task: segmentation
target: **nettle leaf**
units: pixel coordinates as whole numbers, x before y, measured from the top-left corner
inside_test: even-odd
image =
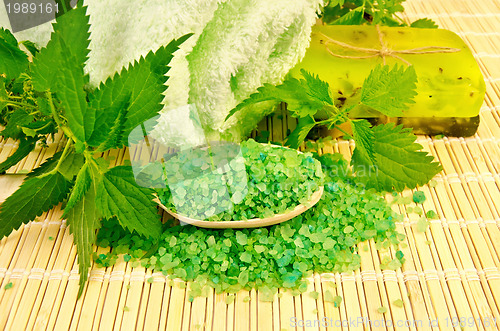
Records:
[[[301,118],[313,116],[326,105],[333,105],[333,101],[330,92],[328,83],[323,81],[316,75],[311,74],[304,70],[300,70],[304,78],[300,80],[292,77],[287,77],[281,85],[275,86],[269,84],[265,84],[261,87],[257,89],[257,92],[253,94],[248,98],[244,100],[228,113],[226,120],[232,116],[237,112],[248,106],[268,101],[283,102],[287,102],[287,108],[291,113],[292,116]]]
[[[363,22],[364,18],[364,7],[358,7],[330,23],[328,24],[333,25],[359,25]]]
[[[275,103],[269,107],[272,108],[281,101],[279,96],[279,92],[276,86],[267,83],[257,89],[257,92],[252,94],[246,99],[241,102],[234,108],[229,112],[225,120],[227,121],[232,116],[237,112],[248,106],[264,102],[274,101]]]
[[[292,148],[297,149],[300,145],[305,139],[308,133],[313,129],[316,124],[312,117],[304,117],[299,119],[297,127],[291,133],[287,138],[286,145]]]
[[[374,148],[374,142],[375,138],[373,130],[371,128],[371,124],[366,120],[352,120],[350,121],[354,139],[356,144],[352,159],[354,160],[360,158],[366,159],[370,162],[375,163]]]
[[[118,110],[118,114],[116,118],[113,125],[110,129],[110,131],[107,135],[106,139],[100,144],[96,150],[96,152],[103,152],[115,148],[119,148],[123,146],[122,138],[124,138],[124,128],[128,106],[130,98],[124,99],[124,105]]]
[[[117,166],[106,172],[102,180],[97,187],[96,205],[105,218],[117,217],[119,222],[122,226],[130,231],[135,231],[139,234],[148,237],[152,236],[153,238],[158,239],[161,233],[161,224],[157,210],[156,204],[152,201],[154,190],[137,186],[130,167],[126,166]]]
[[[323,108],[324,104],[322,101],[310,96],[311,92],[309,91],[305,82],[294,78],[288,78],[280,85],[276,87],[279,93],[279,100],[287,103],[287,108],[291,113],[292,116],[297,117],[303,117],[312,116],[317,113],[317,111]]]
[[[40,215],[65,199],[70,189],[71,183],[59,172],[41,177],[29,178],[24,181],[20,188],[4,201],[0,207],[0,239],[8,235],[14,230],[18,229],[21,225],[33,220]]]
[[[89,18],[86,14],[86,7],[80,6],[59,17],[54,25],[54,31],[48,44],[34,58],[32,71],[34,88],[40,91],[49,90],[56,93],[66,116],[68,126],[77,139],[82,142],[87,140],[94,129],[95,117],[95,110],[87,107],[86,94],[84,87],[88,79],[84,72],[84,66],[88,58],[90,38],[89,26]]]
[[[26,70],[29,64],[28,58],[25,52],[20,49],[17,41],[10,31],[0,27],[0,57],[3,61],[0,61],[0,74],[5,74],[7,80],[12,80],[17,78],[20,74]]]
[[[80,278],[79,282],[80,286],[78,294],[78,298],[82,294],[85,283],[88,278],[88,273],[91,266],[91,257],[93,249],[92,246],[96,240],[96,231],[101,227],[100,220],[102,216],[96,206],[96,200],[97,192],[95,184],[92,182],[86,192],[74,206],[66,212],[70,232],[73,234],[73,240],[77,248],[79,270]]]
[[[85,163],[78,173],[76,179],[75,183],[71,191],[71,193],[64,209],[63,217],[65,217],[82,198],[85,194],[89,188],[92,183],[92,178],[90,173],[89,164]]]
[[[345,1],[346,0],[332,0],[328,1],[328,6],[343,6]]]
[[[81,154],[69,153],[59,166],[59,172],[69,181],[73,181],[74,177],[78,174],[80,170],[83,166],[85,162],[84,156]],[[41,176],[44,174],[48,173],[54,169],[59,161],[60,157],[62,156],[62,152],[57,152],[38,167],[28,174],[26,178],[33,178]]]
[[[429,28],[433,29],[438,28],[438,25],[432,20],[427,18],[423,18],[415,21],[411,23],[410,27],[419,28]]]
[[[92,109],[87,109],[86,93],[84,89],[85,81],[83,66],[76,61],[76,57],[68,55],[68,57],[62,60],[63,65],[58,70],[60,75],[56,82],[55,89],[58,98],[61,102],[61,104],[64,109],[64,113],[67,119],[67,124],[72,132],[78,140],[82,142],[87,140],[90,136],[94,128],[95,118],[95,111]],[[64,42],[60,41],[63,49],[66,49]],[[63,52],[63,54],[70,54],[70,52]]]
[[[35,56],[39,51],[38,46],[37,48],[36,44],[31,41],[27,40],[23,41],[19,43],[21,44],[30,52],[32,56]]]
[[[301,73],[304,78],[305,79],[301,79],[302,84],[306,90],[306,92],[310,97],[315,99],[323,103],[323,104],[334,105],[334,103],[331,96],[330,89],[328,82],[324,81],[319,78],[319,75],[315,75],[310,73],[303,69],[301,69]]]
[[[0,134],[1,135],[6,138],[11,138],[16,140],[24,137],[24,133],[22,131],[22,127],[27,125],[33,121],[34,117],[25,110],[21,108],[18,108],[9,116],[7,124],[4,129]]]
[[[0,77],[0,114],[4,108],[7,107],[9,99],[9,95],[6,89],[5,82],[5,78],[1,76]],[[1,122],[5,122],[5,118],[1,118]]]
[[[167,87],[165,83],[168,78],[165,74],[169,71],[168,65],[172,59],[173,54],[190,35],[187,35],[176,40],[172,40],[167,46],[161,47],[155,52],[150,52],[146,57],[134,62],[113,77],[105,81],[90,97],[91,108],[96,112],[95,130],[87,142],[90,146],[97,147],[106,140],[112,127],[116,125],[115,121],[124,105],[128,105],[126,109],[126,115],[121,134],[117,136],[118,131],[114,131],[115,137],[111,138],[120,141],[115,147],[120,147],[126,144],[128,134],[137,126],[156,115],[162,108],[163,93]]]
[[[32,68],[33,87],[38,91],[43,92],[49,90],[55,91],[58,78],[61,75],[60,70],[64,65],[64,59],[69,56],[74,57],[74,61],[83,69],[84,65],[88,58],[89,51],[88,47],[90,42],[89,23],[89,18],[86,14],[87,7],[79,4],[77,7],[58,17],[56,21],[53,25],[54,32],[51,34],[51,38],[46,47],[41,49],[33,59]],[[63,50],[60,42],[63,41],[67,47]],[[63,51],[70,52],[70,54],[63,53]]]
[[[21,139],[18,147],[15,152],[4,161],[5,162],[0,163],[0,173],[3,173],[26,157],[31,151],[33,151],[36,145],[36,139],[29,138],[25,139]]]
[[[413,189],[418,185],[424,185],[443,169],[438,162],[432,162],[434,158],[421,150],[422,146],[415,142],[416,138],[411,129],[403,129],[402,125],[396,126],[392,123],[388,124],[375,126],[373,129],[375,139],[374,142],[374,155],[377,163],[370,162],[368,159],[360,157],[353,158],[353,169],[356,173],[357,177],[364,181],[368,187],[373,187],[380,191],[401,191],[406,187]]]
[[[402,116],[408,104],[414,103],[413,97],[417,95],[416,88],[417,76],[413,66],[406,67],[395,65],[392,69],[387,65],[384,66],[378,65],[371,72],[363,84],[361,95],[361,102],[366,105],[390,117]]]

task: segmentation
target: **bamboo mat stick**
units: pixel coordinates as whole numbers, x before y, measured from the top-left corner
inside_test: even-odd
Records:
[[[134,269],[132,266],[133,263],[126,263],[125,266],[124,276],[124,281],[118,289],[120,293],[118,302],[113,301],[109,307],[110,310],[116,306],[115,314],[109,316],[115,316],[114,320],[110,319],[106,322],[113,325],[113,330],[120,330],[122,326],[122,321],[125,313],[130,309],[126,304],[128,296],[132,286],[131,283],[132,273]]]
[[[454,307],[458,316],[450,316],[453,318],[460,318],[473,316],[467,294],[467,285],[464,278],[462,277],[464,268],[461,261],[461,252],[464,252],[463,242],[460,239],[460,234],[457,221],[453,221],[453,217],[450,212],[451,206],[450,202],[442,198],[445,193],[444,181],[442,185],[438,185],[435,189],[431,191],[433,199],[439,214],[443,216],[446,227],[446,242],[451,245],[454,262],[449,261],[448,265],[444,265],[445,276],[454,302]],[[437,250],[441,256],[446,248],[438,245]],[[437,244],[445,243],[436,239]],[[447,262],[447,259],[442,258],[442,262]]]
[[[111,277],[114,267],[112,266],[105,269],[100,293],[98,294],[99,298],[98,298],[95,316],[92,325],[92,330],[100,330],[100,323],[103,315],[104,305],[108,291],[110,283]]]
[[[68,251],[68,258],[66,262],[63,262],[63,257],[58,265],[64,268],[60,278],[58,273],[49,279],[50,283],[47,290],[47,297],[49,298],[53,297],[54,301],[44,301],[40,309],[41,313],[37,317],[35,321],[35,329],[45,330],[54,330],[59,311],[63,300],[64,295],[69,279],[71,271],[76,259],[76,247],[73,246],[72,241],[72,236],[69,235],[69,229],[66,227],[65,234],[65,239],[63,242],[62,247],[69,247]]]
[[[343,321],[347,321],[349,330],[364,330],[364,324],[359,322],[368,317],[368,309],[366,305],[366,299],[363,284],[363,278],[359,270],[355,273],[343,273],[339,276],[342,283],[342,293],[336,295],[342,296],[342,310],[345,314],[343,318],[340,317],[339,307],[335,309],[337,320],[341,321],[340,325],[344,327],[346,326],[345,322],[342,324]],[[351,321],[355,321],[353,325]],[[363,311],[360,307],[363,306]],[[329,285],[334,285],[334,283]]]
[[[17,311],[12,320],[11,325],[7,324],[7,329],[14,323],[18,329],[27,329],[28,320],[33,311],[39,311],[36,302],[39,294],[44,292],[47,282],[46,270],[51,270],[55,259],[55,257],[51,255],[51,252],[57,252],[57,247],[55,244],[55,238],[56,238],[60,228],[60,222],[50,222],[47,218],[42,225],[42,230],[45,229],[45,231],[41,231],[39,239],[41,244],[38,252],[34,252],[36,255],[36,259],[30,273],[27,278],[27,282],[25,290],[26,295],[22,295]],[[50,219],[55,219],[53,215]]]
[[[8,319],[11,319],[17,310],[17,306],[20,300],[26,284],[27,272],[32,267],[34,260],[31,254],[33,251],[37,250],[40,244],[38,237],[41,230],[41,223],[30,223],[32,224],[25,225],[23,231],[23,236],[16,247],[15,252],[8,269],[11,273],[4,278],[0,292],[0,304],[5,311],[9,311],[9,314],[4,314],[0,315],[0,329],[5,329]],[[10,282],[13,284],[13,288],[10,290],[4,290],[5,285]],[[46,212],[41,217],[46,218]]]
[[[280,300],[278,295],[277,297],[278,292],[276,295],[276,299],[272,302],[273,310],[273,326],[272,324],[273,329],[280,330],[281,330],[280,323],[280,319],[279,300]],[[238,319],[238,317],[235,313],[235,326],[236,326],[236,322]],[[236,328],[234,329],[237,330]]]
[[[71,292],[70,298],[76,303],[72,317],[70,321],[70,326],[69,330],[74,331],[78,330],[80,319],[81,321],[83,307],[87,297],[89,300],[96,301],[94,297],[93,298],[94,293],[89,293],[88,297],[87,292],[89,288],[89,282],[86,283],[82,295],[78,300],[79,282],[80,276],[78,270],[78,262],[77,260],[72,271],[75,275],[70,276],[68,286]],[[63,303],[63,309],[64,307],[64,301]]]
[[[155,330],[159,328],[163,297],[165,292],[169,292],[169,289],[166,288],[166,277],[159,273],[154,273],[153,275],[154,279],[152,283],[147,304],[145,305],[146,313],[144,325],[144,330]]]
[[[451,247],[448,243],[445,231],[444,224],[441,223],[441,219],[438,214],[438,220],[427,220],[430,222],[429,229],[427,232],[427,238],[433,261],[438,264],[438,276],[446,303],[435,304],[440,315],[440,321],[448,321],[453,318],[456,318],[457,314],[453,302],[449,287],[447,282],[454,279],[447,275],[453,275],[457,281],[459,279],[458,272],[452,272],[456,269],[453,259],[453,255],[449,252],[455,248]],[[418,189],[424,192],[427,198],[423,204],[423,211],[426,212],[431,210],[435,211],[436,208],[433,203],[430,190],[428,186],[425,186]],[[443,312],[439,311],[445,307],[446,307],[447,316],[442,316]],[[459,329],[458,326],[454,329]]]
[[[377,250],[375,246],[375,242],[371,239],[368,243],[370,247],[369,251],[372,255],[372,260],[374,261],[374,265],[375,277],[380,294],[381,301],[382,307],[387,308],[387,313],[383,314],[385,322],[386,320],[394,321],[396,320],[392,312],[388,295],[387,287],[391,285],[391,281],[386,281],[382,276],[383,274],[380,266],[382,259],[380,258],[385,257],[390,258],[390,254],[389,249],[383,249]],[[392,324],[384,322],[388,330],[394,330],[394,326]]]
[[[207,303],[205,325],[204,331],[211,331],[216,329],[213,328],[214,316],[214,315],[215,292],[213,288],[209,287],[208,287],[206,291],[207,297]],[[249,325],[251,325],[251,307],[252,303],[250,301],[249,303]],[[249,294],[250,296],[250,291]]]
[[[147,270],[143,267],[139,266],[132,269],[130,276],[130,289],[128,289],[124,306],[122,306],[123,315],[121,323],[120,330],[135,330],[137,327],[140,304],[142,297],[143,293],[143,289],[146,285],[145,284],[145,280],[147,276]],[[116,330],[116,324],[115,327]]]
[[[307,292],[300,295],[302,303],[302,309],[303,317],[304,321],[311,321],[318,320],[317,311],[317,303],[313,296],[312,292],[316,292],[315,288],[314,279],[311,277],[309,277],[308,280]],[[311,330],[321,330],[317,325],[307,329]]]
[[[317,312],[317,318],[321,323],[325,316],[324,304],[324,300],[320,275],[318,273],[314,273],[314,286],[315,290],[318,294],[318,299],[316,300]],[[326,326],[322,323],[320,325],[320,330],[322,331],[326,331]],[[283,325],[287,325],[282,323],[282,327],[283,329]],[[282,313],[280,310],[280,314]]]
[[[250,304],[247,298],[249,298],[250,292],[245,290],[241,290],[236,294],[235,303],[235,330],[242,331],[250,331]]]
[[[78,288],[79,276],[77,272],[78,265],[76,257],[70,270],[70,274],[67,280],[66,287],[64,293],[61,293],[62,299],[60,309],[55,317],[55,324],[53,330],[61,331],[66,330],[64,331],[70,330],[70,327],[74,318],[78,319],[79,313],[81,308],[82,300],[78,301],[76,300],[78,292]],[[82,298],[84,298],[85,292],[85,288],[82,294]],[[76,328],[76,326],[73,321],[73,327]]]
[[[48,314],[47,310],[44,310],[44,298],[52,297],[54,301],[57,288],[51,287],[51,278],[57,274],[61,276],[62,280],[62,274],[67,260],[63,257],[70,255],[66,252],[71,252],[72,242],[67,248],[64,255],[63,254],[59,255],[60,250],[65,247],[66,241],[64,240],[64,236],[66,227],[65,222],[60,222],[58,225],[55,221],[54,224],[49,224],[47,234],[49,241],[51,236],[54,243],[52,249],[48,254],[50,257],[49,263],[43,276],[42,282],[40,287],[40,291],[38,291],[34,305],[30,312],[29,320],[27,322],[26,329],[31,331],[35,326],[37,316],[44,315],[45,324],[48,320]]]
[[[480,229],[485,240],[481,241],[484,245],[475,247],[478,252],[484,252],[489,251],[490,254],[481,254],[483,268],[490,268],[498,265],[498,256],[496,256],[491,238],[500,238],[500,232],[494,219],[493,210],[489,208],[494,204],[491,201],[492,197],[487,193],[485,195],[486,188],[483,181],[480,181],[477,175],[472,172],[472,168],[467,161],[466,157],[460,143],[456,139],[450,144],[459,162],[462,166],[461,172],[466,174],[460,177],[463,188],[468,186],[469,190],[464,190],[474,211],[476,219],[478,220]],[[497,192],[500,197],[500,192],[497,191]],[[475,265],[479,265],[476,261]]]
[[[286,136],[286,128],[285,130],[286,123],[284,119],[284,107],[280,105],[272,116],[269,116],[270,120],[271,136],[272,134],[272,141],[279,142],[283,141],[283,140]]]
[[[410,330],[411,327],[408,323],[396,324],[400,321],[412,321],[413,319],[411,313],[408,317],[404,304],[403,297],[408,298],[406,290],[404,286],[403,278],[400,267],[396,270],[382,270],[382,278],[385,284],[388,296],[389,306],[391,310],[391,314],[395,323],[394,328],[396,330]],[[388,259],[397,259],[395,248],[392,246],[388,248],[387,252],[379,251],[380,258],[381,260]],[[387,193],[386,196],[386,201],[391,201],[393,198],[391,194]],[[396,222],[396,229],[398,228],[398,224]],[[408,243],[403,242],[405,246]],[[401,233],[405,231],[400,231],[396,230]],[[395,304],[396,300],[399,304]]]
[[[381,323],[374,322],[377,321],[379,322],[385,320],[384,315],[379,312],[379,310],[383,305],[380,290],[378,286],[374,264],[370,250],[374,248],[369,242],[368,245],[363,247],[368,247],[368,250],[364,249],[359,250],[359,254],[361,258],[361,273],[363,289],[366,296],[366,301],[368,313],[368,319],[373,322],[372,330],[385,330]]]
[[[258,309],[258,295],[256,290],[252,289],[250,292],[250,298],[251,296],[250,305],[250,330],[252,331],[259,330],[257,329]],[[215,324],[213,330],[216,331]]]
[[[182,326],[182,319],[184,307],[185,292],[185,283],[180,281],[174,281],[173,285],[171,289],[170,303],[167,318],[167,326],[166,330],[171,331],[177,331],[181,330]]]
[[[182,331],[188,331],[190,327],[190,321],[192,310],[192,306],[191,302],[188,301],[188,294],[190,290],[190,286],[191,284],[189,281],[186,285],[185,294],[184,293],[183,303],[184,307],[182,316],[179,316],[182,322]]]
[[[36,243],[32,248],[31,255],[24,254],[25,257],[30,257],[24,268],[24,272],[20,272],[12,275],[11,279],[18,276],[20,280],[17,284],[16,293],[10,312],[9,318],[5,326],[6,330],[12,329],[16,315],[18,314],[23,319],[21,323],[17,323],[20,328],[24,328],[26,323],[36,295],[36,291],[35,287],[29,285],[36,285],[29,281],[28,277],[34,266],[36,257],[37,257],[43,239],[47,229],[47,226],[43,226],[45,222],[37,222],[31,224],[30,231],[30,235],[27,239],[27,241],[31,241]],[[49,256],[42,258],[46,262]],[[23,298],[30,298],[28,300],[23,301]],[[22,308],[29,310],[23,312]],[[33,292],[35,296],[31,296]],[[23,296],[24,292],[27,295]]]
[[[259,299],[257,309],[257,330],[272,330],[273,326],[273,306],[272,302],[264,302],[259,298],[260,294],[259,292],[257,296]],[[306,309],[308,308],[304,308],[304,310]]]
[[[340,315],[340,319],[341,323],[344,321],[350,321],[351,316],[350,315],[350,311],[347,310],[347,306],[345,300],[347,297],[352,295],[351,293],[347,292],[347,290],[344,286],[344,281],[347,275],[343,274],[337,273],[335,275],[335,282],[337,291],[337,295],[341,298],[341,302],[338,305],[338,310]],[[366,302],[365,298],[366,296],[364,290],[363,292],[359,291],[360,295],[359,296],[359,301]],[[367,310],[365,306],[365,317],[368,316]],[[362,289],[362,286],[359,286],[358,289]],[[341,324],[342,328],[346,326]],[[357,316],[353,316],[353,318],[357,318]]]
[[[396,272],[392,270],[381,270],[377,265],[376,267],[377,279],[379,283],[379,287],[383,285],[385,292],[385,296],[382,297],[383,306],[389,310],[385,317],[387,320],[392,321],[387,323],[388,329],[401,330],[409,330],[408,326],[398,324],[402,321],[411,320],[407,318],[404,308],[402,307],[398,307],[393,303],[397,300],[401,300],[401,292],[397,281]],[[384,258],[390,259],[395,258],[390,253],[390,249],[386,252],[377,251],[383,262]]]
[[[461,178],[455,176],[446,180],[451,183],[449,185],[456,196],[465,203],[457,206],[460,210],[461,216],[467,221],[471,220],[472,221],[478,218],[481,210],[481,212],[485,218],[492,218],[492,214],[489,211],[488,205],[484,204],[484,200],[489,197],[481,196],[475,199],[474,195],[482,195],[476,181],[469,181],[467,183]],[[485,253],[491,250],[484,245],[484,239],[488,239],[488,235],[484,230],[482,234],[477,233],[481,231],[478,222],[470,222],[466,223],[468,231],[475,240],[477,250],[482,253],[483,261],[487,266],[491,266],[494,264],[490,254]],[[472,171],[467,171],[472,169],[466,169],[466,174]],[[462,164],[466,160],[460,160]],[[471,252],[475,252],[475,250],[471,250]],[[480,207],[478,211],[478,206]]]
[[[235,313],[235,302],[233,299],[233,302],[228,305],[227,306],[227,321],[226,328],[227,326],[227,331],[237,331],[235,328],[235,322],[236,318]]]
[[[160,315],[159,316],[159,325],[158,330],[162,330],[160,331],[166,330],[167,318],[170,302],[171,285],[173,285],[173,281],[172,281],[167,278],[165,280],[165,287],[163,292],[163,296]]]
[[[404,307],[412,308],[406,310],[407,315],[412,317],[410,326],[414,327],[418,327],[419,323],[428,323],[429,317],[424,297],[423,288],[422,290],[421,285],[425,286],[425,284],[420,284],[421,280],[418,276],[418,264],[415,260],[415,252],[412,246],[413,242],[413,238],[410,223],[406,221],[403,223],[396,223],[396,229],[401,233],[406,235],[406,239],[401,248],[405,258],[401,271],[404,278],[405,284],[406,295],[402,296]],[[393,204],[391,207],[396,213],[400,214],[401,210],[397,205]],[[425,326],[429,328],[428,324]]]
[[[335,305],[331,299],[337,296],[341,296],[337,293],[337,289],[334,274],[323,274],[320,279],[321,281],[321,294],[323,299],[323,303],[324,317],[326,317],[329,322],[327,329],[327,331],[335,330],[335,321],[336,321],[341,321],[339,309]],[[356,310],[353,309],[353,316],[360,316],[360,314],[357,314]],[[330,300],[326,301],[327,296]],[[342,325],[338,322],[338,325]]]
[[[213,321],[213,330],[220,330],[222,331],[227,330],[227,314],[226,295],[224,292],[219,294],[215,294],[214,298]],[[255,302],[252,297],[252,301]]]
[[[189,325],[190,326],[189,330],[201,330],[205,329],[205,324],[207,309],[207,297],[201,296],[193,299],[191,306],[191,315]],[[235,309],[238,319],[235,321],[237,324],[240,318],[244,321],[241,328],[238,328],[238,330],[244,330],[243,325],[247,325],[248,321],[248,313],[245,317],[245,313],[244,309],[241,311],[242,315],[238,315],[238,311],[239,310]],[[239,306],[235,308],[245,308],[237,304],[238,302],[238,294],[234,302]],[[241,297],[239,300],[242,300]]]
[[[280,321],[281,329],[289,330],[291,329],[295,330],[295,328],[290,327],[290,320],[295,317],[296,319],[296,314],[294,304],[294,298],[290,292],[285,289],[279,289],[279,293],[280,297],[279,302]]]
[[[4,143],[2,147],[3,147],[1,151],[0,152],[0,159],[2,162],[12,155],[18,147],[18,143],[13,140],[14,139],[8,138]],[[6,173],[13,173],[8,171],[7,171]]]
[[[338,290],[339,295],[341,295],[340,291],[343,291],[347,294],[353,293],[353,295],[346,295],[342,303],[339,308],[339,311],[342,318],[341,321],[345,320],[349,321],[353,319],[361,319],[363,320],[368,318],[368,310],[366,297],[363,286],[363,278],[360,270],[359,269],[354,272],[355,281],[353,283],[351,277],[345,273],[341,274],[339,278],[334,278],[337,280],[342,281],[341,286]],[[349,330],[365,330],[365,324],[356,322],[354,326],[350,324],[349,326]],[[364,244],[367,246],[369,245],[366,241]],[[349,312],[348,317],[346,312]]]
[[[124,262],[122,257],[120,257],[112,268],[112,270],[102,310],[102,316],[99,322],[99,329],[108,330],[113,329],[117,312],[123,309],[123,304],[121,307],[119,304],[122,299],[122,296],[125,297],[130,278],[125,276],[128,263]],[[115,318],[110,318],[111,316],[115,316]]]
[[[443,208],[443,214],[448,221],[451,234],[453,238],[453,241],[457,247],[457,251],[460,256],[460,260],[462,264],[462,268],[459,267],[459,271],[462,271],[460,275],[467,299],[463,298],[458,302],[456,302],[457,307],[457,311],[460,317],[470,318],[469,317],[479,318],[477,308],[475,305],[470,305],[469,302],[473,302],[475,297],[483,297],[478,286],[480,286],[477,281],[470,280],[465,277],[465,272],[468,270],[475,270],[475,267],[469,254],[464,254],[463,252],[469,253],[468,248],[464,234],[460,229],[458,218],[455,214],[455,210],[459,209],[454,200],[448,197],[452,196],[450,185],[447,181],[445,176],[444,181],[444,185],[436,187],[437,190],[439,188],[442,193],[438,193],[439,203]],[[446,169],[452,169],[451,162],[447,154],[440,154],[440,158],[441,162],[447,161],[447,163],[443,163],[446,173]],[[436,142],[430,147],[439,148],[444,148],[444,144]],[[454,193],[461,193],[457,188]],[[452,290],[452,294],[458,294],[453,291]],[[453,219],[453,223],[449,222]]]
[[[98,300],[95,311],[95,316],[92,325],[92,330],[99,330],[99,324],[101,320],[102,316],[103,310],[104,305],[108,290],[111,277],[111,273],[113,269],[113,267],[109,267],[105,269],[105,272],[103,277],[101,289],[99,294],[98,295]]]
[[[484,195],[491,197],[488,200],[490,209],[492,213],[491,217],[492,225],[496,225],[496,230],[488,228],[490,238],[490,242],[495,250],[495,252],[492,252],[492,256],[495,260],[495,264],[498,268],[500,264],[498,257],[500,252],[500,232],[498,228],[500,216],[499,214],[500,208],[500,191],[499,191],[492,174],[487,170],[489,170],[481,154],[479,145],[475,139],[469,139],[466,143],[463,139],[462,142],[463,148],[468,151],[467,156],[469,163],[475,167],[474,172],[481,176],[481,189]]]
[[[477,269],[482,270],[484,269],[489,270],[497,268],[496,267],[490,254],[488,254],[490,250],[486,244],[487,235],[486,233],[486,238],[480,234],[479,224],[475,222],[465,223],[464,229],[469,230],[464,232],[464,236],[468,246],[471,257]],[[468,204],[466,199],[472,199],[475,202],[470,203],[471,207],[475,207],[478,202],[471,198],[465,183],[461,183],[462,189],[460,191],[459,181],[454,180],[454,183],[450,183],[449,187],[455,188],[454,192],[463,203],[455,207],[456,211],[458,208],[463,213],[465,211],[471,213],[468,209],[462,207]],[[476,305],[480,311],[481,316],[485,316],[485,318],[492,318],[491,311],[488,307],[481,292],[480,294],[474,294],[474,298],[476,301]],[[493,293],[498,293],[498,279],[490,279],[489,286],[494,289]],[[480,276],[482,282],[483,288],[488,289],[484,275]],[[476,285],[476,282],[468,281],[474,291],[479,291]],[[470,220],[474,215],[468,214],[466,215],[462,214],[466,221]],[[485,206],[483,206],[482,211],[485,212]]]
[[[410,240],[411,244],[410,245],[415,248],[415,255],[418,255],[418,261],[421,268],[417,268],[418,274],[424,274],[420,277],[424,283],[425,282],[429,295],[430,302],[428,302],[429,315],[432,321],[437,319],[441,328],[446,328],[446,321],[450,319],[449,312],[443,307],[447,307],[445,299],[445,294],[441,286],[442,284],[439,279],[438,270],[442,270],[439,260],[435,261],[432,256],[430,247],[426,242],[432,235],[428,229],[424,234],[417,230],[417,224],[420,216],[413,214],[409,215],[409,221],[411,225],[411,231],[413,236]],[[412,207],[417,207],[416,205],[412,205]]]
[[[139,305],[137,320],[135,328],[130,328],[130,330],[135,330],[140,331],[144,330],[144,325],[146,313],[146,310],[148,306],[149,299],[151,292],[151,285],[154,280],[151,269],[146,269],[145,282],[143,279],[143,286],[140,298]]]
[[[0,272],[0,304],[2,304],[4,292],[4,287],[10,280],[10,276],[12,267],[9,268],[9,266],[13,266],[18,257],[19,253],[16,255],[17,250],[18,246],[22,246],[26,238],[27,232],[25,229],[25,225],[21,225],[21,227],[17,230],[13,231],[11,235],[9,236],[9,240],[5,241],[5,244],[0,255],[0,266],[2,266],[2,270]]]
[[[81,300],[83,301],[81,313],[77,325],[78,329],[91,330],[95,319],[98,319],[97,313],[97,309],[99,301],[100,294],[103,287],[104,280],[105,270],[104,268],[90,268],[90,275],[88,279],[88,283],[85,296],[85,300]],[[97,247],[96,253],[100,255],[109,253],[109,248]]]

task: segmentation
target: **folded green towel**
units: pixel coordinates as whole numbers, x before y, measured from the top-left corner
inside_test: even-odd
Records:
[[[128,63],[168,42],[185,34],[195,33],[175,55],[167,84],[164,113],[166,114],[155,131],[169,145],[195,144],[205,140],[204,135],[210,140],[222,139],[236,141],[247,135],[265,115],[267,108],[261,106],[242,111],[225,123],[224,119],[231,109],[265,83],[278,84],[284,76],[303,56],[310,40],[311,27],[315,22],[317,11],[323,0],[150,0],[130,1],[108,0],[87,0],[92,36],[90,55],[86,69],[90,74],[94,86]],[[42,47],[50,39],[51,25],[47,23],[37,27],[17,33],[16,37],[21,40],[30,39]],[[0,24],[5,27],[9,26],[4,6],[0,6]],[[193,118],[198,118],[204,130],[197,135]],[[170,111],[182,107],[176,111]]]

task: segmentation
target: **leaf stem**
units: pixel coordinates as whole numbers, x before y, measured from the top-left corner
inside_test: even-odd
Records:
[[[46,128],[51,124],[53,123],[50,121],[48,123],[43,126],[39,128],[33,130],[37,132],[42,130]]]
[[[350,137],[352,137],[352,135],[348,133],[337,125],[335,125],[335,128],[340,131],[346,135]]]
[[[67,141],[64,149],[60,159],[59,160],[56,166],[53,171],[54,172],[58,171],[60,167],[60,166],[68,154],[71,146],[72,146],[72,141],[68,139]]]
[[[316,122],[315,121],[315,125],[319,125],[326,124],[332,122],[332,118],[330,118],[328,119]]]
[[[49,104],[51,112],[56,123],[61,129],[67,137],[75,142],[77,142],[76,138],[70,130],[65,126],[63,124],[55,108],[52,97],[52,93],[49,91],[47,91],[46,94]]]
[[[39,178],[40,178],[51,175],[57,173],[62,163],[68,154],[73,141],[68,139],[66,143],[65,147],[62,154],[55,167],[50,171],[39,176]]]
[[[0,98],[0,102],[5,102],[7,106],[12,105],[10,106],[25,107],[32,108],[36,108],[36,106],[20,102],[14,101],[10,99],[6,99]]]

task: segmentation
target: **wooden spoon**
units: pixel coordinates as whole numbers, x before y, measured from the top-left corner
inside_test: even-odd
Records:
[[[324,189],[322,185],[317,191],[312,194],[310,198],[306,203],[298,205],[292,210],[283,214],[277,214],[271,217],[263,218],[256,218],[248,220],[238,221],[206,221],[194,219],[180,215],[172,211],[162,204],[158,199],[154,199],[158,204],[171,215],[183,222],[200,227],[207,228],[249,228],[262,227],[277,224],[291,219],[304,212],[316,204],[320,200]]]

